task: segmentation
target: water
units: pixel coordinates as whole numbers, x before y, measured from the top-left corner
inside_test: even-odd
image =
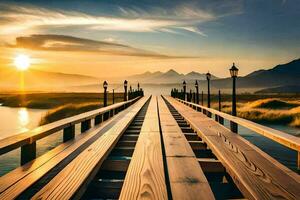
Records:
[[[19,133],[24,132],[37,127],[42,116],[45,114],[46,110],[35,109],[21,108],[12,108],[8,107],[0,106],[0,139],[2,139]],[[20,149],[17,149],[1,156],[0,157],[0,176],[15,168],[19,166],[20,160]]]

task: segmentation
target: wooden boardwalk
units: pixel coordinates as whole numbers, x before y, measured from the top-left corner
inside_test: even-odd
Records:
[[[150,97],[139,97],[135,99],[85,113],[49,124],[19,135],[0,140],[0,155],[4,154],[17,148],[21,148],[21,166],[0,178],[0,199],[126,199],[240,199],[300,199],[300,176],[275,160],[255,146],[210,117],[202,113],[203,111],[213,113],[214,110],[190,103],[181,101],[168,96],[154,96]],[[64,141],[56,147],[36,159],[36,141],[63,129]],[[299,139],[274,132],[270,129],[265,129],[265,135],[299,152],[300,144]],[[260,134],[264,128],[253,123],[252,125]],[[237,123],[247,123],[240,118],[229,118]],[[81,126],[81,134],[75,134],[75,126]],[[215,112],[218,117],[227,118],[227,114]]]

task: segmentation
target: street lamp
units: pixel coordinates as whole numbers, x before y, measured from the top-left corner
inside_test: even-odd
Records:
[[[233,66],[229,69],[231,70],[229,70],[233,81],[232,92],[232,115],[235,116],[237,115],[236,106],[236,77],[237,79],[239,69],[235,66],[235,63],[233,63]],[[232,122],[231,123],[231,130],[236,133],[237,133],[237,124]]]
[[[104,92],[104,107],[108,106],[107,105],[107,90],[108,84],[105,80],[103,84]]]
[[[140,90],[140,84],[139,83],[137,84],[138,90],[139,92]]]
[[[186,98],[186,83],[187,82],[183,81],[183,99],[185,102]]]
[[[126,79],[124,82],[124,101],[127,101],[127,88],[128,82]]]
[[[207,82],[208,89],[207,100],[207,105],[209,109],[210,107],[210,84],[211,74],[209,72],[206,74]]]
[[[196,95],[196,103],[199,104],[199,86],[197,80],[195,81]]]

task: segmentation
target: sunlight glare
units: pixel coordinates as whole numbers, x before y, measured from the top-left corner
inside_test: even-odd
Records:
[[[30,57],[26,55],[22,54],[21,54],[17,56],[16,56],[14,60],[14,63],[17,69],[21,71],[24,71],[28,69],[30,65]]]

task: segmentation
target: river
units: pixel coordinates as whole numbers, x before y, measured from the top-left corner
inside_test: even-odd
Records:
[[[12,108],[8,107],[0,106],[0,139],[7,137],[35,128],[38,124],[41,118],[48,110],[31,109],[23,108]],[[266,138],[248,129],[243,127],[239,127],[239,134],[254,144],[277,160],[291,169],[296,170],[296,166],[297,152],[289,149]],[[1,156],[0,157],[0,176],[1,176],[19,166],[20,160],[20,149],[17,149]],[[39,156],[53,148],[62,142],[62,131],[59,132],[37,142],[37,156]],[[271,127],[288,133],[293,135],[300,136],[300,129],[295,128],[287,126],[279,125],[266,125]],[[225,122],[225,126],[229,127],[229,122]],[[79,127],[76,127],[76,135],[79,131]]]

